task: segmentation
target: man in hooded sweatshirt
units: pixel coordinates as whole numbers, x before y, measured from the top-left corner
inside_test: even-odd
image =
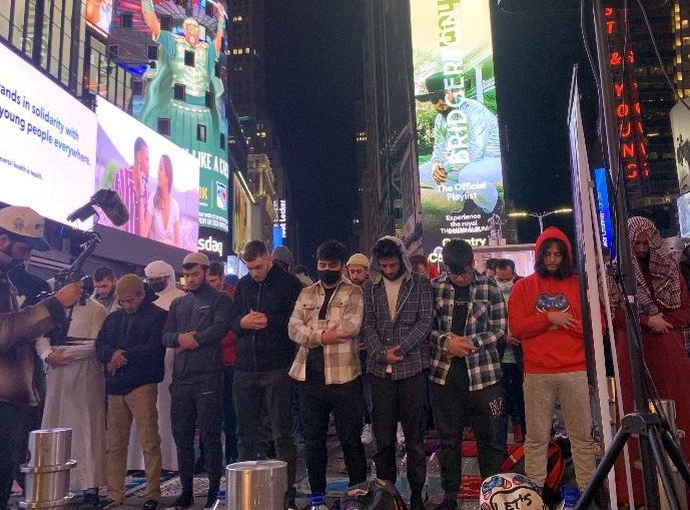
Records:
[[[527,433],[525,443],[525,473],[536,485],[543,486],[547,472],[547,453],[556,402],[561,404],[567,430],[571,443],[578,487],[581,491],[588,485],[595,467],[594,444],[591,434],[592,423],[582,321],[579,280],[575,272],[571,243],[558,228],[549,227],[539,237],[535,245],[535,273],[516,282],[509,300],[509,322],[512,335],[522,341],[525,374],[524,387]]]
[[[395,237],[385,236],[377,241],[372,250],[372,270],[376,272],[363,289],[365,301],[365,315],[362,335],[368,352],[367,369],[371,385],[373,405],[373,426],[377,449],[374,459],[378,477],[395,483],[397,474],[396,461],[396,431],[398,421],[402,425],[408,454],[407,475],[411,490],[410,510],[424,509],[422,495],[426,474],[425,451],[423,441],[423,420],[427,389],[424,371],[429,367],[429,355],[426,344],[433,318],[432,291],[428,278],[413,272],[402,242]]]

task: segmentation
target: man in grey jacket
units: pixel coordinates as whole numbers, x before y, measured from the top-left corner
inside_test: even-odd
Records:
[[[400,240],[389,235],[377,240],[372,250],[372,268],[374,275],[363,287],[365,307],[364,321],[361,334],[367,349],[367,370],[371,386],[373,405],[373,427],[377,448],[374,458],[378,477],[395,484],[397,475],[395,455],[397,422],[402,423],[408,455],[407,476],[411,491],[410,510],[423,510],[422,493],[425,481],[426,467],[422,422],[426,397],[426,377],[423,371],[429,367],[429,356],[426,344],[433,318],[431,285],[427,278],[412,272],[409,259]]]
[[[72,283],[65,286],[53,296],[40,302],[36,305],[20,311],[16,290],[7,277],[7,272],[17,264],[21,264],[32,249],[47,251],[50,247],[43,239],[44,219],[29,207],[11,207],[0,210],[0,509],[4,509],[9,499],[16,456],[13,446],[21,428],[21,415],[23,407],[37,405],[37,396],[32,383],[34,370],[32,352],[34,340],[51,330],[65,319],[64,308],[74,306],[82,293],[82,283]]]
[[[177,451],[182,493],[172,506],[179,509],[190,508],[193,504],[194,437],[197,421],[205,451],[206,467],[209,479],[209,488],[205,508],[210,508],[215,502],[222,472],[222,458],[221,435],[224,369],[221,342],[228,332],[232,302],[227,294],[213,289],[206,281],[210,264],[208,257],[200,253],[190,253],[183,260],[183,271],[188,293],[172,302],[163,332],[163,343],[168,347],[176,349],[171,386],[171,425]]]

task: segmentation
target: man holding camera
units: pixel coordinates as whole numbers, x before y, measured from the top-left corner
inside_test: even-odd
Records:
[[[33,249],[46,252],[50,247],[43,238],[44,219],[30,208],[10,206],[0,210],[0,453],[0,508],[5,508],[9,499],[16,454],[13,447],[21,426],[20,416],[23,408],[37,404],[37,397],[32,384],[34,369],[32,350],[35,339],[57,326],[65,319],[64,308],[75,305],[82,293],[82,283],[70,283],[59,290],[55,295],[40,302],[36,305],[20,311],[16,290],[9,280],[7,274],[10,269],[23,262],[26,256]]]

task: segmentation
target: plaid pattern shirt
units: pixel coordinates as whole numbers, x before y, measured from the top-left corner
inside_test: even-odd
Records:
[[[298,298],[288,325],[289,337],[300,346],[289,373],[292,378],[299,381],[306,381],[306,365],[310,349],[322,346],[324,351],[324,376],[326,384],[344,384],[357,378],[361,373],[358,348],[358,335],[362,322],[364,305],[362,291],[358,286],[348,282],[341,281],[327,305],[326,320],[319,321],[319,313],[325,300],[325,290],[320,282],[303,289]],[[321,345],[321,337],[326,328],[336,324],[343,330],[352,332],[352,338],[344,343]]]
[[[426,344],[433,318],[431,285],[427,278],[413,273],[407,273],[400,289],[397,301],[395,314],[391,318],[385,287],[381,277],[366,284],[364,289],[365,311],[364,324],[362,328],[362,337],[367,349],[367,372],[379,377],[385,377],[387,364],[385,360],[385,350],[396,346],[403,360],[391,365],[392,370],[391,375],[394,380],[406,379],[417,374],[429,366],[429,356]]]
[[[476,351],[466,356],[469,379],[469,391],[476,391],[497,383],[501,377],[501,367],[497,344],[504,336],[507,330],[507,309],[502,293],[494,281],[477,273],[476,272],[471,287],[467,320],[463,336],[474,344]],[[444,273],[432,282],[434,299],[435,319],[431,337],[432,344],[430,381],[444,386],[450,366],[450,360],[447,352],[450,333],[452,329],[453,310],[455,302],[455,292],[449,276]]]

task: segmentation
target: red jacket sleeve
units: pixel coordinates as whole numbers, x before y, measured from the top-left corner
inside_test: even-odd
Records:
[[[528,279],[518,280],[515,285],[509,299],[508,311],[510,332],[513,337],[523,340],[534,337],[544,332],[548,329],[550,323],[546,315],[541,313],[537,312],[534,306],[533,299],[529,294],[528,283]]]

